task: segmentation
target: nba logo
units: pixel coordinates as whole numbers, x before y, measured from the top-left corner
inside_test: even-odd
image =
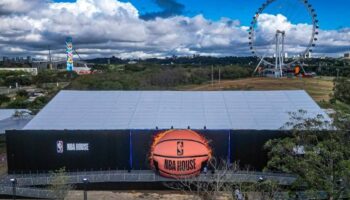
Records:
[[[57,147],[57,153],[63,153],[64,150],[63,141],[59,140],[61,141],[57,141],[56,143]]]
[[[184,148],[183,150],[184,146],[183,141],[177,141],[177,154],[178,156],[182,156],[184,153]]]

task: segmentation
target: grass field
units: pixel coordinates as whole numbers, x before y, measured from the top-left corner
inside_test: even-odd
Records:
[[[318,102],[323,100],[328,101],[332,92],[333,86],[333,78],[327,77],[319,77],[315,78],[284,78],[280,79],[270,78],[248,78],[244,79],[234,80],[221,81],[221,83],[215,82],[213,85],[210,83],[199,85],[193,85],[184,87],[178,89],[187,90],[305,90],[314,100]]]

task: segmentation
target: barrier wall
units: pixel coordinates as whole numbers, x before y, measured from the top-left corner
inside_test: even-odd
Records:
[[[16,131],[6,131],[8,167],[9,173],[27,173],[46,172],[63,167],[68,171],[101,170],[150,169],[149,159],[151,146],[153,137],[163,130],[96,130],[53,131],[39,130],[16,130]],[[280,131],[234,130],[194,130],[204,136],[208,141],[213,151],[213,155],[218,159],[223,159],[231,161],[229,162],[239,161],[242,166],[249,166],[251,169],[260,170],[266,165],[267,159],[267,154],[263,149],[263,145],[270,139],[287,136]]]

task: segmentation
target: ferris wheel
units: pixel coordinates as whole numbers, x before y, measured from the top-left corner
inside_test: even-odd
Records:
[[[300,62],[302,58],[310,57],[312,51],[318,38],[319,21],[315,10],[308,0],[267,0],[257,10],[254,15],[249,28],[249,45],[252,54],[260,59],[260,61],[254,73],[264,65],[264,70],[269,70],[276,77],[280,77],[284,76],[284,72],[294,64]]]

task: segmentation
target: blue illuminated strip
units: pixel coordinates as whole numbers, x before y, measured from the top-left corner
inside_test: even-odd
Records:
[[[132,132],[130,129],[129,134],[129,166],[130,170],[131,170],[133,166],[132,151]]]
[[[231,130],[229,130],[228,135],[228,158],[227,159],[228,163],[231,163],[231,158],[230,160],[231,156]]]

